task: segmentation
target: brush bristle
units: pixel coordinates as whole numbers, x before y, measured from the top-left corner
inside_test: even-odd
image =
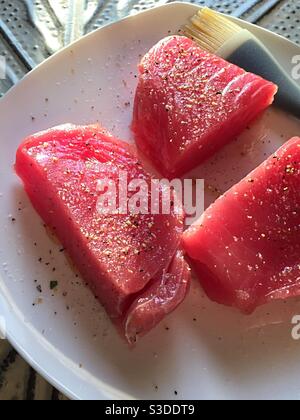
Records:
[[[195,15],[190,19],[190,23],[183,28],[184,34],[198,43],[200,47],[211,53],[216,53],[223,44],[234,35],[243,29],[217,12],[205,7],[203,8]]]

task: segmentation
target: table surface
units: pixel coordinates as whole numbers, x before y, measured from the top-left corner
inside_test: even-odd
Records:
[[[0,56],[5,56],[7,67],[7,76],[5,80],[0,80],[0,96],[4,95],[7,90],[21,79],[24,75],[38,64],[55,52],[84,34],[125,16],[152,7],[156,4],[164,4],[169,0],[131,0],[119,2],[118,0],[90,0],[77,2],[76,28],[70,26],[70,22],[74,20],[69,7],[73,0],[58,0],[54,1],[44,0],[0,0]],[[217,10],[239,17],[262,26],[287,37],[295,42],[300,44],[300,0],[227,0],[223,1],[201,0],[191,0],[191,2],[201,5],[206,5]],[[0,344],[0,400],[62,400],[67,399],[50,385],[27,364],[6,341],[2,340]]]

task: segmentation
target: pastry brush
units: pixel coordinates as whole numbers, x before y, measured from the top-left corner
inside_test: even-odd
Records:
[[[281,66],[262,42],[258,39],[249,31],[244,29],[221,14],[205,7],[199,10],[199,12],[190,19],[190,21],[183,29],[184,34],[195,41],[201,48],[245,69],[246,71],[254,73],[276,84],[279,88],[278,94],[275,98],[275,105],[292,114],[300,118],[300,88],[296,83]]]

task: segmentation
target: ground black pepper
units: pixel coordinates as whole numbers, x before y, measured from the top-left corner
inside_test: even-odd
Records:
[[[58,284],[58,282],[54,280],[52,281],[50,281],[50,290],[55,290],[53,289],[57,288]]]

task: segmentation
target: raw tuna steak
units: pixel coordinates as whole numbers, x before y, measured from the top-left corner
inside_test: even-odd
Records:
[[[182,175],[199,164],[241,133],[251,121],[273,102],[277,87],[257,76],[246,72],[240,68],[204,51],[187,37],[173,36],[162,40],[149,51],[142,60],[139,69],[139,80],[136,92],[133,123],[132,127],[135,134],[137,144],[143,154],[149,158],[159,171],[169,178]]]
[[[165,302],[169,297],[168,292],[164,295],[157,286],[158,297],[166,313],[171,312],[183,299],[189,283],[188,267],[176,254],[180,243],[183,226],[183,214],[173,209],[171,215],[131,214],[127,211],[123,214],[102,214],[97,206],[99,202],[98,181],[104,179],[118,182],[121,171],[127,173],[129,182],[134,179],[145,180],[150,186],[151,177],[143,170],[132,147],[114,138],[97,126],[78,127],[70,125],[65,125],[40,133],[26,139],[17,151],[16,169],[35,208],[44,220],[55,232],[88,283],[115,323],[119,326],[125,324],[128,309],[140,294],[147,295],[148,286],[152,288],[157,281],[165,281],[169,267],[172,275],[177,264],[181,270],[172,277],[174,283],[172,301]],[[140,326],[135,325],[136,331],[146,332],[162,319],[157,307],[153,306],[152,323],[149,322],[149,313],[139,317]],[[131,334],[130,341],[134,341]]]
[[[276,299],[283,299],[300,295],[300,138],[293,138],[247,177],[216,201],[204,214],[184,235],[184,246],[192,260],[201,283],[210,298],[219,303],[236,307],[245,312],[252,312],[257,306]]]

